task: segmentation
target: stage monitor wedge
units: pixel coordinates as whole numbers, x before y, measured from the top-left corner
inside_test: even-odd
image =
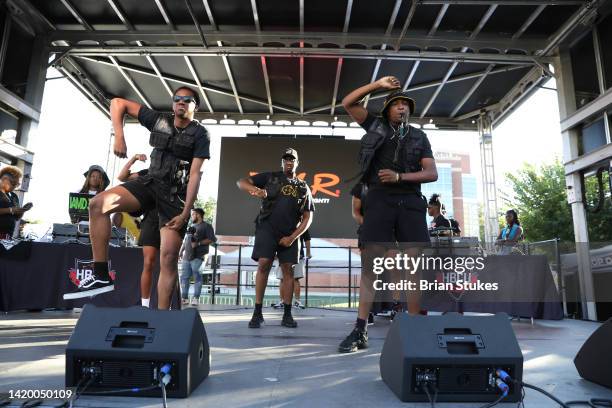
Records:
[[[411,316],[404,314],[397,315],[390,328],[383,347],[380,360],[380,370],[382,379],[402,402],[425,402],[429,400],[424,387],[428,386],[432,397],[437,389],[437,402],[493,402],[501,395],[495,384],[495,370],[500,369],[504,370],[517,380],[522,381],[523,357],[508,317],[505,313],[499,313],[494,316],[463,316],[457,313],[451,313],[441,316]],[[520,387],[510,386],[509,395],[501,402],[518,402],[520,398]]]
[[[210,368],[210,353],[208,341],[202,320],[196,308],[179,311],[169,311],[153,310],[139,306],[127,308],[102,308],[86,304],[66,347],[66,387],[75,387],[79,384],[90,383],[83,394],[115,390],[137,388],[150,388],[158,384],[159,369],[166,364],[170,365],[171,382],[165,388],[169,397],[187,398],[208,375]],[[161,396],[161,389],[157,387],[145,391],[117,393],[111,395],[148,396]],[[93,371],[93,380],[83,377]]]
[[[609,347],[612,343],[612,317],[604,323],[588,338],[579,351],[574,359],[574,363],[581,377],[587,380],[612,389],[612,354]]]

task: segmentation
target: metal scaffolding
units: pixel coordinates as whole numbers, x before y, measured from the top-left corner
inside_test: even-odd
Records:
[[[488,114],[484,113],[477,119],[480,147],[483,195],[484,201],[483,215],[484,219],[485,235],[485,245],[489,251],[493,249],[495,241],[499,234],[499,217],[497,205],[497,191],[495,179],[495,173],[493,151],[493,137],[491,120]]]

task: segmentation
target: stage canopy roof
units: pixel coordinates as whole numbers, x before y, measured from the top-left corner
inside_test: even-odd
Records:
[[[201,92],[200,119],[215,119],[326,122],[351,122],[339,102],[350,90],[386,75],[396,75],[418,104],[413,122],[451,129],[476,129],[475,118],[487,111],[494,124],[498,123],[528,95],[550,77],[551,52],[582,22],[589,19],[591,2],[572,0],[376,0],[7,0],[15,9],[23,27],[47,39],[54,59],[51,63],[108,116],[109,100],[115,96],[130,98],[158,110],[169,110],[171,91],[182,85],[192,86]],[[368,109],[378,112],[385,94],[377,94],[367,99]]]

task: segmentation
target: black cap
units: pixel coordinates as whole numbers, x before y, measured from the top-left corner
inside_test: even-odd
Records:
[[[93,171],[99,171],[101,174],[103,178],[104,182],[104,189],[106,189],[110,183],[110,180],[102,167],[98,165],[91,165],[88,170],[82,174],[86,177],[88,177],[89,173]]]
[[[290,156],[297,160],[298,160],[298,154],[296,150],[292,148],[286,148],[282,156],[282,158],[284,158],[288,156]]]
[[[383,109],[382,107],[381,113],[384,117],[387,109],[392,102],[398,99],[403,99],[407,101],[410,109],[410,114],[414,114],[416,104],[414,100],[409,96],[407,92],[403,91],[394,91],[387,96],[384,102]]]

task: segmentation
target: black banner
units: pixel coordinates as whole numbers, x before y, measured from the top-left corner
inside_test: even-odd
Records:
[[[256,173],[281,170],[281,157],[284,150],[289,147],[296,149],[299,156],[298,177],[306,180],[312,191],[316,209],[310,231],[312,236],[318,238],[356,238],[356,224],[351,215],[351,200],[350,191],[355,182],[346,182],[358,173],[357,160],[359,148],[359,141],[330,138],[288,137],[255,137],[239,138],[223,137],[221,145],[221,152],[216,226],[218,235],[229,235],[249,236],[254,234],[254,220],[258,213],[261,201],[239,190],[236,185],[236,180]]]
[[[17,310],[32,310],[50,308],[68,308],[81,307],[86,303],[92,303],[98,306],[113,307],[126,307],[140,304],[140,279],[143,263],[142,248],[111,247],[109,252],[111,261],[111,276],[115,284],[115,290],[89,298],[70,300],[63,300],[63,294],[77,290],[79,281],[91,273],[91,246],[81,244],[64,244],[23,242],[8,251],[0,251],[0,310],[5,312]],[[157,261],[152,276],[151,307],[155,308],[157,304],[157,293],[156,289],[159,272],[159,266]],[[172,305],[173,309],[180,309],[178,287],[173,296]]]

